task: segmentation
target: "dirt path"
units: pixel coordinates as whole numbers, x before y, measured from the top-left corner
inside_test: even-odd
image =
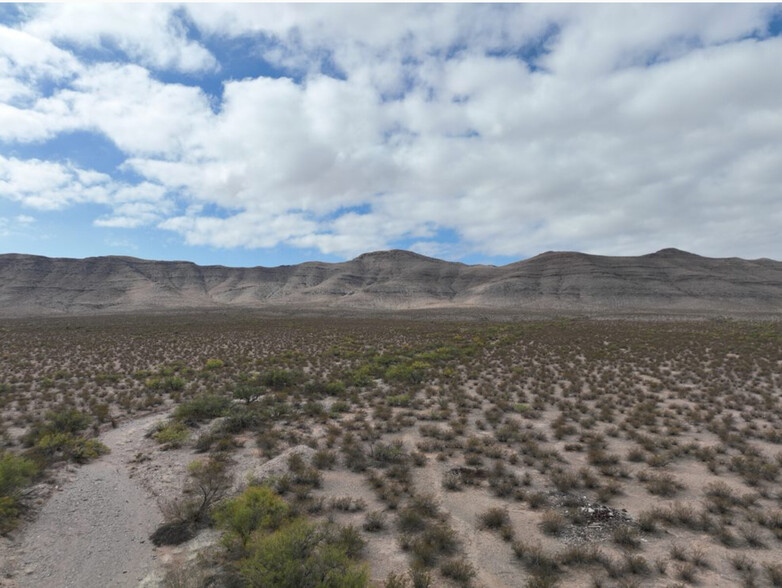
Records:
[[[136,586],[155,566],[156,557],[148,536],[163,519],[155,501],[128,473],[128,462],[132,459],[150,425],[166,416],[159,414],[128,422],[102,436],[101,440],[111,449],[111,453],[76,470],[75,477],[49,499],[36,519],[25,532],[20,545],[16,583],[20,588],[59,587],[97,588]]]

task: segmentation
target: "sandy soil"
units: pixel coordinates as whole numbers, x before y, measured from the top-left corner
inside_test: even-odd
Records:
[[[101,440],[111,449],[111,453],[76,470],[75,477],[54,494],[44,506],[36,520],[26,529],[20,540],[16,559],[17,571],[14,581],[19,588],[48,586],[55,587],[94,588],[136,586],[156,565],[155,549],[147,537],[163,519],[155,504],[155,500],[129,475],[128,464],[135,454],[144,434],[154,422],[166,417],[159,414],[128,422],[104,435]]]

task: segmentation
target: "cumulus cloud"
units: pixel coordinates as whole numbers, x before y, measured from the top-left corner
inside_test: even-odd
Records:
[[[174,69],[187,72],[213,69],[218,65],[213,55],[200,44],[188,38],[186,24],[177,13],[177,6],[172,4],[141,3],[132,5],[112,4],[85,4],[70,3],[41,5],[24,27],[25,31],[43,39],[74,44],[79,47],[118,49],[143,65],[157,69]]]
[[[101,201],[112,207],[112,213],[94,220],[98,226],[131,228],[154,223],[197,246],[264,248],[281,244],[345,256],[410,241],[418,251],[456,256],[469,253],[521,257],[550,249],[576,249],[608,254],[637,254],[672,245],[710,255],[779,256],[779,187],[782,183],[782,104],[782,38],[767,35],[773,6],[757,5],[232,5],[198,4],[147,8],[117,27],[129,8],[118,5],[96,11],[60,5],[39,10],[15,33],[34,37],[53,53],[43,63],[65,59],[51,41],[97,46],[108,38],[131,62],[74,63],[58,91],[20,103],[0,104],[0,140],[41,141],[64,130],[85,129],[105,135],[127,156],[121,171],[139,175],[142,181],[120,188],[112,178],[84,179],[65,165],[37,160],[42,184],[0,193],[39,208]],[[206,47],[238,37],[254,40],[256,53],[288,76],[225,78],[219,103],[214,103],[197,79],[164,82],[154,70],[196,71],[217,67]],[[12,71],[0,95],[25,97],[26,78]],[[187,25],[199,30],[201,45],[187,37]],[[459,243],[442,243],[438,236],[446,229]],[[28,162],[16,161],[11,166],[22,170]]]
[[[54,211],[82,203],[102,204],[113,209],[112,215],[95,220],[96,226],[125,227],[136,227],[155,222],[174,211],[174,204],[163,186],[145,182],[134,185],[115,181],[107,174],[80,168],[69,163],[59,163],[32,159],[24,160],[0,156],[0,198],[5,198],[19,203],[26,207],[42,211]],[[17,224],[31,224],[35,219],[28,215],[19,215],[14,218]]]

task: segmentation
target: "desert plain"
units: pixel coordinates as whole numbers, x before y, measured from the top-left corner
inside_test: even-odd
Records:
[[[722,319],[655,321],[573,318],[502,321],[408,318],[294,317],[237,311],[2,320],[0,325],[3,470],[2,586],[564,586],[782,586],[782,405],[782,328],[776,322]]]

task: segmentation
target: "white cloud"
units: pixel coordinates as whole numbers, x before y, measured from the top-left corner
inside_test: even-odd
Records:
[[[81,66],[76,58],[68,52],[60,49],[46,40],[42,39],[23,31],[0,25],[0,72],[13,75],[27,75],[34,78],[47,77],[55,79],[62,79],[76,74],[81,70]]]
[[[24,160],[0,156],[0,197],[19,202],[23,205],[41,211],[56,211],[80,203],[96,203],[112,208],[112,215],[95,220],[96,226],[104,226],[132,228],[157,222],[166,215],[174,213],[174,204],[164,187],[147,182],[134,185],[114,181],[110,176],[91,170],[81,169],[71,164],[37,160]],[[14,221],[20,225],[33,223],[35,219],[28,215],[18,215]]]
[[[186,26],[176,12],[178,7],[172,4],[125,4],[95,3],[83,4],[43,4],[24,25],[24,30],[42,39],[72,43],[78,46],[95,48],[116,47],[141,64],[157,69],[174,69],[186,72],[194,72],[212,69],[218,65],[213,55],[200,44],[187,38]]]

